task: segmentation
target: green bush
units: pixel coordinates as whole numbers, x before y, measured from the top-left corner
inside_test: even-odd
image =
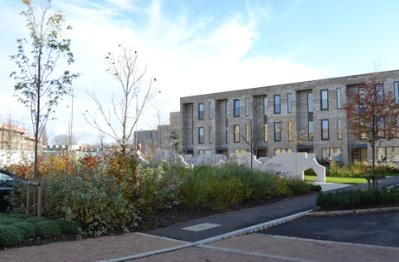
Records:
[[[78,235],[79,233],[79,227],[77,223],[75,222],[68,221],[62,220],[58,220],[58,222],[61,228],[61,233],[64,235]]]
[[[24,234],[23,230],[17,227],[4,225],[0,225],[0,246],[1,248],[14,246],[20,243],[24,240]]]
[[[76,236],[79,232],[77,224],[75,223],[57,219],[50,219],[33,217],[23,214],[14,213],[10,214],[0,214],[0,248],[8,247],[17,245],[26,240],[36,239],[38,238],[43,239],[47,239],[64,235],[71,235]]]
[[[317,198],[317,204],[320,208],[325,209],[345,209],[360,208],[377,206],[382,205],[382,206],[386,205],[399,204],[399,191],[395,190],[390,191],[384,190],[373,190],[363,191],[357,190],[359,191],[340,191],[332,193],[320,193]]]
[[[68,221],[76,221],[82,228],[82,233],[97,236],[107,232],[124,230],[136,220],[134,210],[125,197],[121,187],[116,182],[115,177],[103,175],[83,176],[77,176],[59,175],[57,176],[48,176],[44,178],[44,212],[45,216],[62,218]]]
[[[34,223],[36,227],[36,234],[39,238],[44,239],[52,238],[54,237],[58,237],[62,235],[61,231],[61,227],[59,223],[57,221],[47,220],[43,220],[39,219],[34,222]]]
[[[12,226],[14,226],[20,229],[24,232],[24,239],[32,239],[36,237],[36,226],[34,223],[30,223],[25,221],[20,221],[22,222],[17,222]]]
[[[322,188],[320,185],[314,184],[310,184],[310,191],[315,192],[319,192],[323,189]]]

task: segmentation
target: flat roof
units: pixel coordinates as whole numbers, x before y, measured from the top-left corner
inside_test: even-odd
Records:
[[[314,84],[320,82],[327,82],[338,81],[350,78],[363,78],[369,75],[376,74],[392,73],[395,72],[399,73],[399,69],[394,69],[396,70],[391,70],[375,72],[351,75],[337,77],[333,77],[320,79],[303,81],[299,82],[294,82],[264,86],[257,87],[251,88],[238,89],[234,90],[229,90],[211,93],[201,94],[182,97],[179,99],[185,99],[196,98],[204,96],[218,95],[226,93],[252,91],[265,88],[282,87],[284,87],[292,85],[299,85]]]

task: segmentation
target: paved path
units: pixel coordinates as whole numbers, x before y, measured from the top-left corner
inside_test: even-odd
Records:
[[[305,238],[327,240],[367,244],[386,246],[399,247],[399,211],[393,211],[395,212],[378,213],[337,216],[315,217],[310,216],[301,218],[297,220],[289,222],[279,226],[262,231],[262,233],[275,235],[292,236]]]
[[[270,204],[249,208],[213,215],[207,217],[195,219],[185,222],[176,224],[166,227],[153,230],[145,233],[187,241],[197,241],[249,226],[287,216],[299,212],[316,208],[316,200],[317,194],[308,194],[310,195],[301,196],[283,200]],[[379,186],[382,187],[399,183],[399,177],[391,177],[380,181]],[[186,230],[183,228],[192,227],[198,225],[200,226],[203,224],[215,227],[200,231],[194,231]],[[367,188],[367,184],[363,184],[342,188],[340,190],[362,189]]]
[[[0,251],[0,261],[3,262],[36,262],[71,261],[78,262],[95,261],[130,255],[136,253],[182,245],[180,241],[168,240],[139,233],[129,233],[127,234],[87,239],[75,241],[70,241],[58,242],[44,245],[16,248],[3,251]]]

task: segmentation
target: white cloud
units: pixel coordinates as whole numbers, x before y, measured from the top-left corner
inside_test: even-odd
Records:
[[[115,19],[116,9],[87,5],[88,1],[73,0],[73,4],[59,4],[56,8],[61,8],[66,15],[68,23],[72,24],[74,29],[70,35],[76,60],[74,70],[83,74],[73,85],[76,91],[75,110],[75,131],[80,132],[93,133],[92,129],[85,123],[81,114],[86,109],[93,109],[85,90],[89,89],[94,90],[106,104],[111,93],[117,92],[117,83],[105,72],[106,66],[104,57],[107,52],[114,49],[120,43],[127,44],[140,52],[142,65],[148,65],[148,75],[157,77],[157,87],[162,91],[154,104],[162,105],[162,112],[179,111],[179,97],[235,89],[241,89],[272,84],[312,79],[324,76],[326,72],[303,65],[294,63],[284,58],[261,55],[248,57],[248,53],[251,49],[258,36],[258,20],[270,16],[265,9],[249,6],[244,14],[234,14],[217,23],[213,17],[203,17],[193,22],[188,19],[189,14],[182,11],[172,19],[163,15],[162,2],[155,0],[145,7],[138,7],[134,1],[122,0],[107,0],[108,3],[125,10],[141,10],[147,15],[145,24],[140,27],[134,19],[122,18]],[[57,114],[58,120],[49,123],[52,134],[66,133],[69,110],[64,102]],[[140,128],[150,128],[155,126],[154,108],[150,106],[140,122]],[[9,55],[15,46],[13,41],[10,48],[0,51],[2,56]],[[10,83],[4,80],[4,76],[0,74],[0,83]],[[0,59],[0,65],[7,67]]]

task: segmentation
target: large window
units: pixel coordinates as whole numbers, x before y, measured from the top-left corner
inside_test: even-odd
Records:
[[[307,111],[309,112],[313,112],[313,94],[312,92],[308,92],[307,95]]]
[[[281,122],[275,122],[274,125],[274,141],[278,142],[281,141]]]
[[[328,94],[328,90],[327,89],[325,90],[321,90],[320,93],[320,104],[321,110],[328,110],[329,108]]]
[[[287,128],[288,130],[288,141],[291,141],[289,142],[293,141],[294,129],[294,122],[290,121],[289,120]]]
[[[250,142],[251,140],[251,129],[250,124],[246,124],[246,132],[245,139],[246,137],[246,142]]]
[[[329,140],[329,120],[327,119],[322,119],[321,122],[321,139],[324,140]]]
[[[210,144],[214,143],[212,141],[212,126],[209,126],[208,131],[208,138],[209,144]]]
[[[384,85],[382,84],[377,84],[376,88],[377,90],[377,103],[383,103],[384,99]]]
[[[249,98],[247,96],[245,99],[245,115],[248,116],[251,114],[251,103]]]
[[[203,103],[199,103],[198,106],[198,120],[203,120],[204,118],[204,105]]]
[[[204,144],[204,129],[203,127],[199,127],[198,130],[198,144]]]
[[[342,120],[343,119],[339,118],[337,120],[337,138],[338,140],[342,140],[343,138],[343,133]]]
[[[264,142],[267,143],[268,141],[269,132],[268,131],[268,125],[266,122],[264,125]]]
[[[281,96],[279,95],[274,95],[274,114],[280,114],[281,112]]]
[[[342,99],[341,88],[337,88],[336,91],[336,101],[337,109],[341,109],[342,107]]]
[[[342,149],[338,147],[325,147],[327,148],[322,148],[322,159],[324,160],[328,160],[332,161],[333,160],[337,162],[342,162],[343,160]]]
[[[291,113],[292,111],[292,105],[293,101],[291,100],[293,100],[292,93],[288,93],[287,96],[287,113]]]
[[[211,120],[212,118],[212,102],[208,102],[208,119]]]
[[[240,141],[240,125],[234,125],[234,143],[239,143]]]
[[[394,84],[394,91],[395,103],[398,104],[399,104],[399,81],[395,81]]]
[[[235,117],[239,117],[240,115],[240,100],[238,99],[234,99],[233,104],[233,116]]]
[[[314,122],[312,121],[308,121],[308,139],[309,141],[313,141],[314,139]]]

